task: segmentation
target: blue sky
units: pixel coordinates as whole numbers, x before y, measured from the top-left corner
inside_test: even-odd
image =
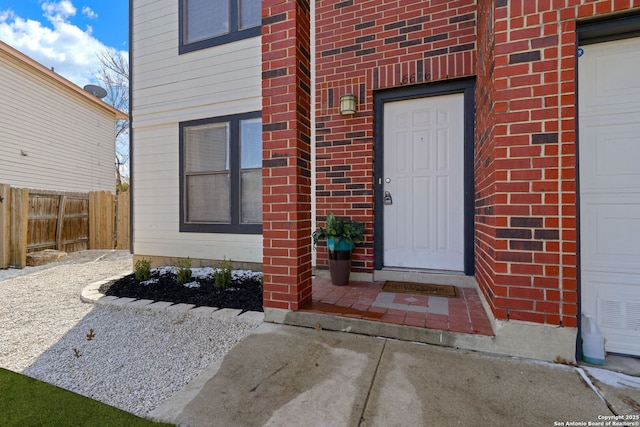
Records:
[[[94,82],[93,76],[100,66],[96,55],[107,47],[113,48],[125,54],[128,50],[128,0],[0,0],[0,40],[15,48],[49,68],[54,67],[56,72],[80,86]]]

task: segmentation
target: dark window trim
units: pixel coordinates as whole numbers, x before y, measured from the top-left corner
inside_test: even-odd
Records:
[[[465,78],[441,83],[430,83],[396,89],[382,90],[374,93],[374,121],[375,125],[374,136],[374,208],[375,215],[374,224],[374,270],[381,270],[384,266],[383,251],[384,247],[383,234],[383,216],[384,212],[383,193],[384,136],[384,102],[404,100],[459,93],[464,94],[464,194],[464,274],[471,276],[475,274],[475,260],[474,237],[475,231],[474,214],[475,210],[474,185],[475,174],[474,169],[475,105],[475,78]]]
[[[582,21],[578,21],[577,28],[578,44],[585,45],[640,36],[640,13],[637,11],[628,12],[589,19]]]
[[[261,111],[210,118],[179,122],[179,198],[180,220],[179,232],[217,233],[240,234],[262,234],[262,224],[240,224],[240,182],[241,178],[240,169],[240,121],[250,119],[261,118]],[[228,122],[230,130],[230,167],[231,193],[230,198],[231,224],[207,223],[186,223],[186,201],[187,193],[185,187],[184,152],[184,130],[189,127],[224,122]]]
[[[179,54],[183,54],[215,46],[221,45],[248,38],[255,37],[261,35],[261,25],[245,29],[239,30],[238,4],[238,0],[229,0],[230,4],[230,31],[229,33],[189,43],[185,43],[185,31],[184,20],[185,16],[184,9],[184,0],[179,0],[178,8],[179,24]]]

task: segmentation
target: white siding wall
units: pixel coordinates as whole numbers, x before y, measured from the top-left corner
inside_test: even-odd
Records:
[[[230,258],[235,261],[262,263],[262,236],[202,233],[179,233],[179,122],[261,110],[261,42],[259,37],[179,55],[178,50],[178,6],[175,0],[133,0],[133,23],[132,51],[133,63],[133,157],[134,213],[133,218],[134,254],[146,256],[182,257],[214,259]]]
[[[30,67],[0,50],[0,161],[0,182],[16,187],[51,190],[86,192],[96,190],[115,191],[115,118],[113,114],[100,107],[47,76],[36,72]],[[22,150],[27,156],[21,155]]]

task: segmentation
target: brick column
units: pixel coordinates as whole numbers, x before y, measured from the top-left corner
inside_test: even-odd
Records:
[[[495,314],[497,309],[493,303],[495,292],[496,268],[495,246],[496,242],[496,224],[494,212],[496,202],[495,137],[495,117],[493,105],[496,94],[494,70],[495,70],[495,53],[493,48],[495,41],[495,23],[493,10],[494,6],[491,2],[478,2],[478,22],[477,26],[478,42],[478,60],[476,90],[476,107],[475,174],[475,275],[480,287]],[[499,312],[495,317],[502,318],[507,317]]]
[[[262,85],[263,107],[262,113],[263,127],[263,252],[264,274],[264,307],[295,310],[311,300],[311,196],[310,129],[310,13],[309,2],[304,0],[262,0]]]

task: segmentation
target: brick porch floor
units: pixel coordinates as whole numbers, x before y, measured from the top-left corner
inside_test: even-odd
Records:
[[[382,292],[383,282],[351,282],[346,286],[333,286],[329,279],[313,277],[312,302],[302,307],[299,311],[320,313],[379,322],[464,333],[494,336],[489,319],[476,290],[469,288],[458,288],[458,296],[452,298]]]

